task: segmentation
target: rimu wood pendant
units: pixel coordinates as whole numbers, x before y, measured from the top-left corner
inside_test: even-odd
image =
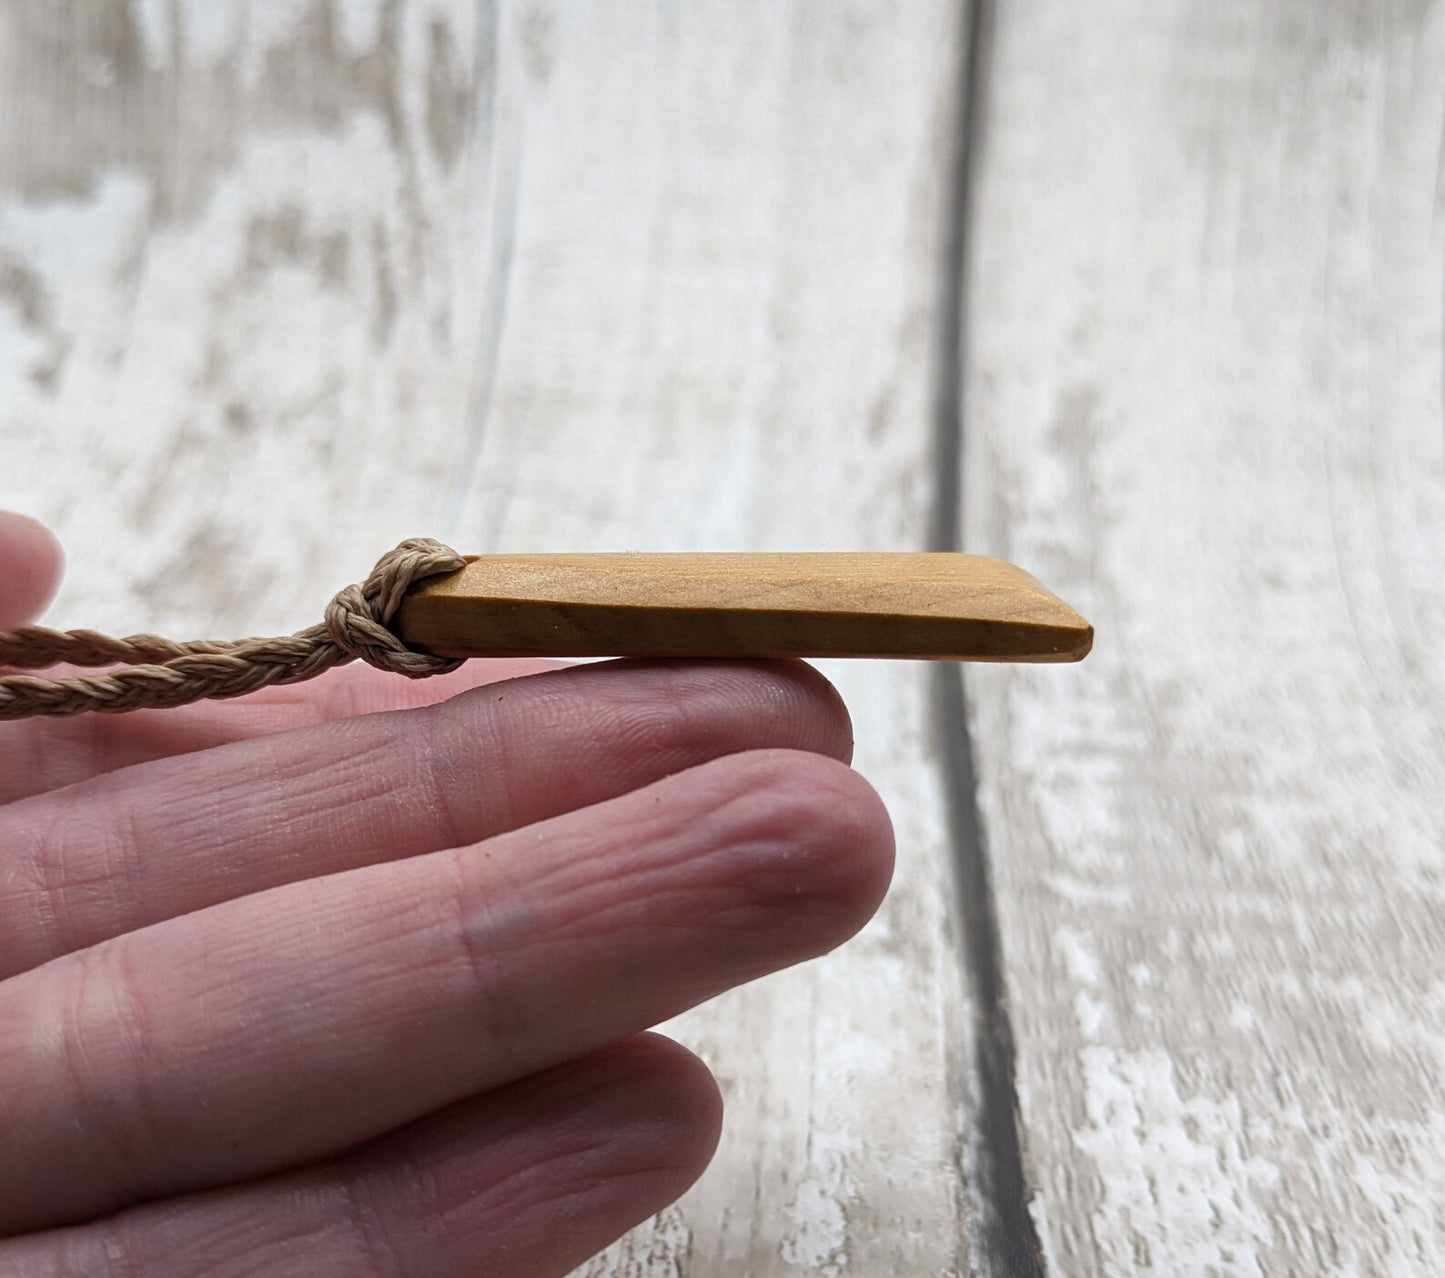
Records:
[[[999,559],[954,553],[823,553],[721,554],[655,553],[496,555],[474,557],[457,573],[421,582],[405,597],[395,621],[397,634],[410,646],[442,656],[837,657],[914,658],[972,661],[1068,662],[1084,658],[1093,642],[1091,625],[1023,570]]]

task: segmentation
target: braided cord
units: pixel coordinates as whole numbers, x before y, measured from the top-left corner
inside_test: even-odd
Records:
[[[182,705],[200,700],[241,696],[265,687],[300,682],[358,658],[376,667],[415,678],[450,672],[463,663],[408,648],[389,626],[408,589],[419,580],[459,570],[467,562],[451,548],[428,538],[407,539],[380,559],[364,582],[346,587],[327,604],[324,622],[287,637],[178,643],[148,633],[118,639],[87,630],[58,631],[36,626],[0,633],[0,667],[34,670],[64,662],[87,667],[123,663],[101,673],[52,678],[26,674],[0,676],[0,721],[37,715],[68,716],[93,711],[109,713]]]

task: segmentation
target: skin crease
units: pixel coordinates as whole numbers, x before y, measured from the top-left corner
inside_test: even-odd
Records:
[[[732,986],[835,948],[866,921],[883,895],[892,866],[892,832],[877,796],[851,769],[848,716],[828,683],[801,663],[608,663],[560,669],[543,662],[471,662],[455,675],[415,683],[359,667],[225,704],[0,725],[0,1251],[0,1272],[22,1278],[218,1275],[562,1275],[683,1192],[704,1169],[719,1136],[721,1101],[705,1065],[647,1027]],[[21,624],[54,590],[60,549],[39,525],[0,513],[0,625]]]

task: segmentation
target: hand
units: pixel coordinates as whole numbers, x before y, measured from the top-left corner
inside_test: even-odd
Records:
[[[705,1066],[677,1045],[641,1030],[730,987],[832,948],[863,924],[884,892],[893,853],[887,818],[871,789],[848,767],[850,724],[829,684],[800,663],[601,664],[554,670],[539,662],[472,662],[455,675],[418,683],[351,666],[309,685],[183,709],[0,724],[0,1273],[21,1276],[363,1275],[562,1274],[682,1192],[704,1168],[718,1136],[720,1099]],[[0,515],[0,624],[15,625],[50,591],[59,555],[38,527]]]

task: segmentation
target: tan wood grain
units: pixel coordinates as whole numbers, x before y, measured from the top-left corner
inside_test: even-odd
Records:
[[[1117,0],[1083,7],[1027,0],[997,7],[989,111],[975,193],[965,437],[966,547],[1025,561],[1093,618],[1104,640],[1066,681],[1020,667],[967,671],[1017,1061],[1031,1206],[1057,1273],[1076,1275],[1409,1275],[1445,1272],[1445,927],[1445,661],[1440,556],[1445,543],[1445,434],[1441,428],[1440,140],[1445,127],[1445,12],[1439,4]]]
[[[410,645],[442,656],[877,657],[1012,661],[1073,661],[1086,656],[1093,634],[1086,621],[1022,570],[1001,560],[960,554],[770,553],[472,556],[466,568],[412,588],[396,616],[396,631]]]

